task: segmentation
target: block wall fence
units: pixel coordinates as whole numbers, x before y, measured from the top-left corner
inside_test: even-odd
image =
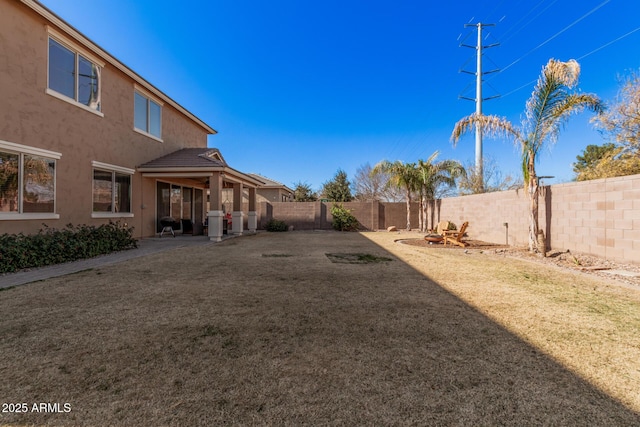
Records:
[[[539,203],[539,226],[544,232],[548,248],[589,254],[620,262],[640,264],[640,175],[559,184],[541,187]],[[470,222],[467,234],[471,238],[494,243],[507,243],[512,246],[526,247],[528,240],[528,199],[523,189],[448,198],[437,200],[433,211],[428,212],[429,227],[441,220],[449,220],[459,226],[464,221]],[[319,202],[261,202],[258,208],[258,224],[261,229],[270,218],[281,219],[298,230],[331,229],[331,203]],[[344,204],[367,230],[383,230],[390,226],[395,226],[399,229],[406,229],[406,203],[375,202],[352,202]],[[413,229],[418,228],[418,203],[414,202],[411,207],[411,225]]]

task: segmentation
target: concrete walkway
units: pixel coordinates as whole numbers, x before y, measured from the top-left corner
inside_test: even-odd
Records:
[[[187,236],[183,236],[156,238],[147,238],[139,240],[137,249],[126,250],[106,255],[60,264],[0,275],[0,289],[16,286],[49,278],[62,276],[93,268],[125,261],[134,258],[182,247],[215,244],[205,236]]]

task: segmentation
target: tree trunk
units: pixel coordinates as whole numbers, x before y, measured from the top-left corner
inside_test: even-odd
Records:
[[[428,206],[430,209],[430,213],[431,213],[430,217],[430,221],[432,225],[431,229],[436,231],[435,213],[435,209],[436,203],[434,198],[430,198],[428,201]]]
[[[528,193],[530,201],[529,226],[529,250],[536,253],[539,249],[538,244],[538,201],[539,193],[538,180],[535,173],[530,173],[529,178]]]
[[[411,192],[409,188],[407,188],[406,200],[407,212],[407,221],[406,228],[407,226],[407,231],[411,231],[410,217],[411,197]]]
[[[428,228],[427,213],[427,201],[426,196],[423,196],[421,204],[421,211],[423,228],[422,230],[423,232],[427,232]]]
[[[423,193],[421,188],[419,196],[419,214],[418,218],[419,222],[419,228],[420,232],[424,232],[424,225],[422,211],[422,205],[424,198]]]

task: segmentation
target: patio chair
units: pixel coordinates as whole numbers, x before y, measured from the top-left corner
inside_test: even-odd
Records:
[[[446,231],[450,230],[449,229],[450,223],[449,221],[440,221],[437,225],[436,229],[436,233],[440,235],[444,235]]]
[[[464,222],[460,228],[460,230],[453,230],[445,231],[444,236],[444,244],[446,247],[447,243],[451,243],[462,247],[466,247],[469,243],[466,243],[461,240],[465,233],[468,226],[468,222]]]

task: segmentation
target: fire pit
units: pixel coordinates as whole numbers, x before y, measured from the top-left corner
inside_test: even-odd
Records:
[[[443,241],[443,236],[438,234],[428,234],[430,235],[425,235],[424,240],[430,243],[439,243]]]

